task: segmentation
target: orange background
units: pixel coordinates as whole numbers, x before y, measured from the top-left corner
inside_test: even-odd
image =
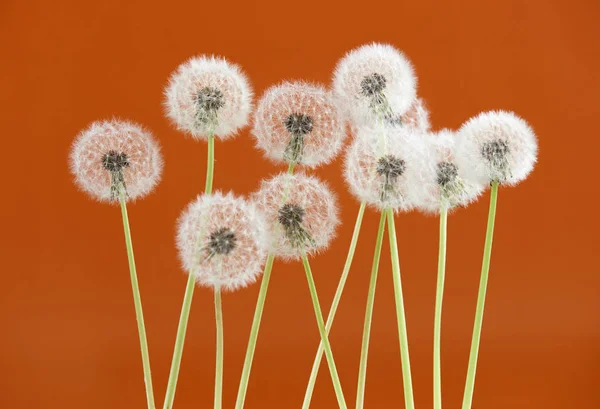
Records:
[[[115,115],[141,122],[153,130],[163,146],[166,172],[155,194],[129,207],[148,332],[157,403],[162,405],[185,282],[174,247],[175,221],[182,209],[203,188],[206,145],[184,137],[169,125],[162,112],[162,92],[170,72],[188,57],[200,53],[218,53],[244,66],[259,96],[267,86],[284,79],[304,79],[328,83],[335,63],[347,50],[370,41],[390,42],[406,52],[418,70],[419,93],[428,103],[434,128],[454,127],[484,109],[512,109],[531,123],[540,139],[540,161],[532,176],[518,187],[501,189],[490,282],[474,402],[474,409],[567,408],[600,408],[599,344],[600,338],[597,196],[600,98],[599,1],[436,1],[336,3],[310,0],[290,4],[280,1],[216,2],[28,1],[4,0],[0,3],[2,156],[2,270],[0,286],[0,408],[145,408],[142,372],[119,208],[95,203],[75,189],[66,163],[72,138],[92,121]],[[246,408],[299,408],[319,338],[301,265],[276,262],[263,319],[247,400]],[[487,212],[487,197],[450,217],[447,278],[443,328],[443,388],[445,409],[460,408],[470,342]],[[417,408],[432,408],[432,334],[437,252],[437,219],[416,214],[399,215],[397,222]],[[366,408],[403,407],[403,397],[389,255],[386,238],[375,307],[366,396]],[[371,210],[366,215],[356,257],[331,338],[347,400],[353,407],[367,288],[378,216]],[[195,295],[175,408],[209,408],[213,401],[214,323],[211,291],[202,288]],[[339,194],[343,224],[332,247],[312,262],[325,314],[328,310],[347,251],[358,205],[344,187],[339,160],[317,171]],[[260,179],[281,170],[263,159],[245,130],[237,139],[217,144],[215,187],[243,194],[256,190]],[[233,407],[258,287],[224,296],[226,354],[223,407]],[[312,407],[333,408],[337,405],[326,367],[322,365]]]

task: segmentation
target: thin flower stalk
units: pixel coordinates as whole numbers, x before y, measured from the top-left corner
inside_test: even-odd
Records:
[[[314,280],[308,258],[305,253],[301,255],[302,261],[305,271],[312,300],[316,318],[322,342],[323,342],[325,355],[327,360],[336,396],[340,409],[347,409],[347,407],[341,385],[334,359],[332,350],[329,342],[319,301]]]
[[[353,260],[364,214],[366,203],[362,202],[359,209],[348,253],[344,267],[328,316],[326,324],[326,329],[328,336],[331,329],[349,273]],[[306,391],[302,408],[307,409],[309,408],[317,378],[324,351],[324,346],[321,340],[316,354]]]
[[[173,405],[180,367],[187,328],[195,286],[194,274],[189,274],[183,301],[174,349],[173,357],[171,367],[165,398],[163,409],[171,409]],[[214,172],[214,135],[210,135],[208,139],[207,170],[206,174],[205,193],[209,195],[212,191]]]
[[[366,380],[368,354],[373,310],[378,272],[384,233],[385,231],[386,212],[382,210],[376,242],[369,287],[366,306],[364,326],[358,380],[356,404],[356,409],[362,409],[364,406],[364,400]]]
[[[439,250],[438,259],[438,274],[437,279],[434,324],[434,332],[433,373],[434,381],[433,388],[434,409],[442,409],[441,367],[441,331],[442,309],[444,286],[445,279],[446,257],[447,225],[447,217],[448,211],[446,207],[442,206],[440,210]]]
[[[406,322],[400,271],[399,258],[396,233],[395,228],[394,214],[392,209],[387,209],[388,230],[390,245],[394,288],[400,347],[402,369],[405,405],[406,409],[414,409],[414,401],[410,363]]]
[[[217,287],[214,290],[215,316],[216,326],[216,357],[215,382],[214,409],[222,409],[222,396],[223,374],[224,341],[223,340],[223,318],[221,296],[221,289]]]
[[[489,209],[481,275],[477,303],[474,326],[465,389],[463,399],[462,409],[470,409],[472,404],[479,347],[480,343],[485,301],[488,279],[491,257],[494,228],[497,203],[498,190],[499,182],[492,182],[491,186],[490,203]]]

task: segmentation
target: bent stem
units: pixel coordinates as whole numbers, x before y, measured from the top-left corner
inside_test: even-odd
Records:
[[[134,304],[142,358],[145,385],[148,408],[155,409],[154,395],[152,381],[148,347],[141,298],[136,270],[131,234],[126,203],[125,190],[121,189],[119,199],[121,210],[130,274]]]
[[[396,312],[398,325],[403,381],[405,404],[406,409],[414,409],[414,402],[408,345],[408,341],[401,280],[397,240],[395,228],[394,214],[392,209],[387,209],[388,231],[390,243],[391,256],[393,276],[393,281],[396,305]]]
[[[466,382],[463,400],[462,409],[470,409],[472,402],[474,389],[476,370],[481,333],[486,293],[491,257],[493,236],[497,203],[498,189],[498,182],[491,183],[491,191],[484,251],[479,289],[476,310],[474,326]]]
[[[221,409],[222,405],[222,394],[223,372],[223,355],[224,350],[223,341],[223,318],[222,314],[221,291],[217,286],[214,291],[215,312],[216,326],[216,360],[215,383],[214,409]]]
[[[442,206],[440,214],[439,246],[438,263],[438,270],[435,307],[434,328],[434,355],[433,360],[434,366],[433,370],[434,382],[434,388],[433,392],[434,398],[434,409],[442,409],[441,378],[441,330],[442,308],[445,276],[446,256],[447,214],[447,208]]]
[[[179,373],[189,317],[195,286],[195,276],[190,272],[186,286],[175,343],[173,356],[170,373],[168,381],[163,409],[171,409],[173,405],[174,399]],[[206,194],[212,193],[213,180],[214,174],[214,135],[210,134],[208,140],[207,167],[205,189]]]
[[[385,228],[386,212],[382,210],[379,226],[374,254],[366,308],[362,344],[359,371],[356,404],[356,409],[362,409],[364,405],[364,399],[366,379],[368,353],[374,301],[382,245]]]
[[[252,325],[246,354],[238,391],[235,408],[239,409],[243,408],[245,400],[252,363],[255,349],[267,292],[273,264],[274,258],[274,254],[269,254],[265,266],[263,274],[262,281],[256,306]]]
[[[366,203],[362,202],[359,209],[349,249],[343,271],[340,278],[328,316],[326,324],[327,335],[330,332],[345,285],[352,263],[358,239],[366,205]],[[323,343],[321,340],[316,354],[306,391],[302,409],[307,409],[309,408],[324,350]]]
[[[328,338],[320,305],[313,276],[308,259],[305,253],[301,255],[302,260],[305,271],[312,300],[316,318],[322,342],[324,346],[324,351],[330,371],[334,388],[340,409],[347,409],[347,407],[336,367],[330,344]]]

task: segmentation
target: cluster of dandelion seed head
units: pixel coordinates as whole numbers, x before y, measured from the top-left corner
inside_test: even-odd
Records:
[[[149,131],[145,130],[139,125],[123,120],[112,119],[94,122],[78,134],[73,143],[70,155],[70,168],[75,178],[76,185],[97,200],[105,202],[117,202],[123,194],[125,200],[134,200],[150,193],[160,180],[163,164],[159,146]]]
[[[333,90],[337,101],[344,111],[346,117],[357,126],[373,123],[374,120],[380,122],[385,121],[393,123],[410,108],[416,97],[416,79],[412,65],[408,59],[398,50],[390,45],[373,43],[375,44],[365,45],[349,52],[336,66],[333,81]]]
[[[410,107],[405,113],[401,115],[399,123],[403,126],[410,127],[422,132],[428,132],[431,126],[429,119],[429,112],[423,99],[421,98],[416,98],[413,102]]]
[[[509,185],[514,185],[525,179],[533,169],[537,158],[537,139],[531,127],[521,118],[511,112],[499,111],[491,111],[482,113],[470,119],[462,125],[457,135],[457,162],[460,167],[465,170],[467,177],[475,182],[489,184],[493,182]]]
[[[417,207],[426,213],[438,213],[443,209],[450,210],[459,206],[466,206],[477,199],[484,190],[485,185],[466,179],[464,169],[459,168],[456,158],[456,134],[447,128],[438,132],[425,134],[426,142],[426,154],[423,162],[419,168],[420,199]]]
[[[266,234],[265,219],[253,204],[230,193],[224,194],[216,192],[212,194],[204,194],[188,205],[180,217],[178,222],[177,245],[183,269],[194,276],[199,285],[230,290],[242,288],[256,281],[261,272],[266,253],[268,240]]]
[[[252,132],[256,139],[257,147],[263,151],[266,157],[276,162],[298,163],[312,168],[330,161],[340,152],[345,136],[345,127],[339,111],[333,101],[332,94],[321,86],[303,82],[285,82],[267,90],[260,100],[254,116],[254,124]]]
[[[426,152],[425,142],[423,134],[409,127],[365,127],[361,127],[355,138],[347,150],[345,161],[345,177],[350,190],[359,200],[379,209],[391,208],[398,211],[408,211],[412,209],[419,203],[422,192],[422,187],[419,182],[420,171]]]
[[[225,139],[235,135],[238,130],[247,124],[252,107],[253,92],[247,78],[238,65],[229,62],[221,57],[209,56],[198,56],[190,59],[182,64],[178,68],[171,76],[165,91],[166,98],[164,103],[166,115],[175,125],[178,129],[189,134],[196,139],[206,139],[212,134],[221,139]]]
[[[254,194],[253,198],[259,209],[265,216],[270,237],[269,250],[276,256],[286,259],[299,259],[302,254],[313,254],[326,248],[333,237],[339,221],[335,195],[323,182],[314,177],[301,174],[294,174],[282,173],[261,183],[260,189]]]

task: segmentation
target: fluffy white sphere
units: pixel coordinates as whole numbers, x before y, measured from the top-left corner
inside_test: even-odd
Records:
[[[501,184],[514,185],[525,179],[533,169],[537,159],[537,138],[532,129],[524,120],[511,112],[499,111],[492,111],[480,114],[468,120],[460,129],[457,135],[457,146],[456,159],[460,167],[465,170],[467,178],[479,183],[489,184],[496,181]]]
[[[274,255],[287,259],[299,259],[303,253],[313,254],[326,248],[333,237],[339,221],[335,196],[327,186],[317,178],[299,173],[295,174],[282,173],[268,180],[262,182],[259,190],[254,194],[253,198],[259,209],[265,214],[268,230],[270,234],[270,250]]]
[[[349,120],[357,126],[394,119],[403,114],[410,108],[416,97],[416,79],[412,65],[408,59],[398,50],[390,45],[373,43],[358,48],[349,52],[338,63],[334,72],[333,87],[337,102]]]
[[[252,107],[253,92],[246,76],[238,65],[229,62],[221,57],[209,56],[197,56],[182,64],[178,68],[171,76],[165,91],[166,99],[164,103],[166,115],[178,129],[189,134],[196,139],[207,139],[210,133],[222,139],[232,137],[241,128],[247,125]]]
[[[380,127],[362,127],[351,144],[348,148],[345,163],[345,177],[351,192],[361,201],[382,210],[389,208],[400,211],[407,211],[412,209],[419,203],[422,192],[420,168],[425,154],[425,143],[423,134],[409,127]]]
[[[321,86],[302,82],[285,82],[267,90],[260,100],[254,115],[254,126],[252,132],[256,139],[257,147],[262,150],[267,157],[276,162],[295,163],[301,164],[311,168],[331,161],[339,152],[342,146],[345,135],[344,123],[334,102],[331,93]]]
[[[426,155],[422,157],[423,161],[420,167],[419,175],[421,190],[418,208],[427,213],[439,213],[442,208],[449,210],[459,206],[463,207],[476,200],[485,189],[486,185],[468,180],[464,178],[465,171],[458,166],[455,155],[456,145],[455,133],[447,129],[438,132],[426,134]]]
[[[255,282],[262,271],[262,266],[266,256],[267,237],[264,218],[252,203],[238,197],[234,197],[231,193],[224,195],[219,192],[208,195],[200,195],[196,200],[189,204],[180,217],[178,222],[177,245],[184,270],[193,275],[199,285],[230,290],[241,288]]]
[[[126,121],[114,119],[93,122],[89,127],[79,133],[73,143],[70,155],[70,167],[75,179],[76,185],[97,200],[107,202],[117,202],[122,188],[125,192],[127,201],[140,198],[150,193],[160,180],[163,164],[159,146],[149,131],[145,130],[139,125]]]

